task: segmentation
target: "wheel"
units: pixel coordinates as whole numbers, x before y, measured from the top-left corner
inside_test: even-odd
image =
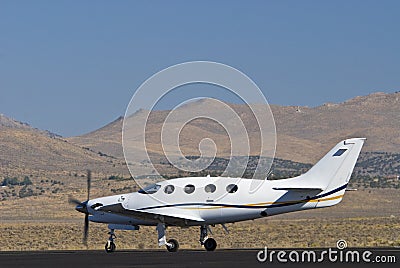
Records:
[[[217,245],[216,241],[212,238],[208,238],[204,243],[204,246],[207,251],[214,251],[216,249]]]
[[[169,239],[171,240],[168,240],[168,244],[172,244],[170,245],[172,246],[166,245],[168,251],[171,252],[177,252],[179,248],[179,244],[177,240],[173,239]]]
[[[115,243],[111,241],[108,241],[105,246],[105,249],[107,253],[111,253],[115,251],[116,247]]]

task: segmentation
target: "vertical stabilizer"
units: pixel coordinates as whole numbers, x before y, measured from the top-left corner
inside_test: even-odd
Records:
[[[340,142],[332,149],[306,173],[300,176],[302,181],[315,186],[318,186],[326,192],[331,191],[339,187],[345,187],[349,181],[355,165],[365,140],[365,138],[352,138]]]

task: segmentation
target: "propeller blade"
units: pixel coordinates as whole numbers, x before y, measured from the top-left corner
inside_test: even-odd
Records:
[[[87,207],[87,203],[88,203],[90,199],[91,179],[91,172],[89,169],[87,172],[87,200],[83,202],[80,201],[76,199],[71,196],[68,198],[69,203],[77,205],[75,209],[80,212],[85,214],[84,222],[83,241],[84,245],[88,246],[87,243],[88,234],[89,230],[89,215]]]
[[[81,201],[78,200],[70,196],[68,200],[69,203],[72,204],[78,205],[81,204]]]
[[[91,170],[88,170],[87,173],[87,200],[91,199],[90,198],[91,181]]]
[[[87,240],[89,228],[89,214],[85,214],[84,225],[84,231],[83,242],[87,247]]]

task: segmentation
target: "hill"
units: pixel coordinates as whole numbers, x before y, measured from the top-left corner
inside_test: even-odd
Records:
[[[67,138],[66,140],[73,144],[88,148],[96,152],[101,152],[106,154],[112,156],[119,158],[123,158],[122,139],[121,133],[122,129],[123,117],[121,116],[114,121],[99,129],[81,136]]]
[[[328,149],[339,140],[350,137],[355,137],[359,136],[366,137],[367,141],[363,150],[365,152],[387,152],[400,153],[400,123],[400,92],[390,94],[376,93],[351,99],[345,102],[337,104],[328,103],[314,108],[304,107],[286,107],[272,106],[273,113],[276,120],[278,139],[278,144],[277,155],[282,158],[295,160],[306,159],[310,162],[314,162]],[[293,156],[290,151],[302,152],[300,156]],[[292,148],[288,150],[281,147]]]
[[[19,122],[2,115],[0,117],[0,171],[1,177],[8,177],[28,175],[34,177],[67,177],[73,174],[85,174],[87,169],[94,169],[99,174],[110,174],[107,172],[119,172],[126,169],[122,168],[123,162],[102,154],[69,142],[59,136],[46,131],[39,130],[31,127],[27,124]]]
[[[49,137],[62,137],[59,135],[46,130],[42,130],[35,128],[31,127],[28,123],[21,122],[6,116],[4,114],[0,114],[0,128],[17,129],[24,130],[28,130],[39,133],[45,135]]]
[[[282,159],[305,163],[314,163],[328,151],[334,144],[343,139],[351,137],[364,137],[368,138],[362,152],[377,152],[400,153],[400,100],[400,92],[390,94],[376,93],[351,99],[342,103],[329,103],[316,107],[283,106],[271,105],[276,124],[277,134],[277,144],[276,157]],[[202,119],[195,119],[187,124],[181,131],[179,140],[182,151],[187,156],[199,155],[198,144],[205,137],[213,139],[218,148],[218,157],[225,157],[230,154],[230,146],[229,139],[221,126],[212,120]],[[122,127],[123,117],[116,120],[100,129],[84,135],[66,139],[72,143],[111,155],[119,158],[123,157],[120,132]],[[162,151],[160,135],[162,124],[170,111],[152,111],[147,128],[146,139],[150,152],[156,155],[162,155]],[[249,131],[250,139],[256,149],[259,142],[257,129],[253,127],[256,122],[246,105],[229,104],[240,116]],[[201,100],[184,105],[176,112],[183,115],[201,109],[217,109],[214,103],[207,100]],[[143,116],[143,112],[138,111],[128,119],[133,122]],[[258,155],[257,150],[252,150],[251,155]],[[139,143],[132,143],[131,146],[135,147]]]
[[[357,175],[363,175],[394,177],[400,173],[400,165],[398,160],[400,156],[400,107],[399,102],[400,92],[391,94],[377,93],[352,99],[339,104],[326,104],[316,107],[270,106],[275,117],[277,132],[277,147],[276,156],[279,160],[279,170],[274,172],[284,175],[289,173],[283,171],[286,165],[291,167],[291,160],[298,165],[314,163],[339,140],[349,137],[363,136],[368,138],[356,169]],[[36,129],[0,114],[0,171],[3,177],[21,176],[30,175],[62,178],[77,174],[84,175],[86,169],[92,169],[95,175],[103,177],[119,174],[129,176],[124,162],[121,141],[122,117],[103,127],[90,133],[77,137],[63,138],[50,132]],[[230,153],[230,142],[225,130],[216,122],[206,119],[194,119],[181,130],[179,141],[184,155],[193,157],[199,155],[198,143],[206,137],[214,140],[218,148],[217,157],[224,160]],[[163,157],[160,136],[162,125],[170,111],[153,111],[149,119],[146,138],[150,154],[155,163],[159,163],[162,170],[171,177],[177,171],[165,165],[168,161]],[[230,104],[245,123],[250,135],[252,155],[258,155],[257,148],[259,132],[254,127],[255,121],[247,107],[243,105]],[[177,111],[177,121],[168,124],[179,124],[180,116],[202,109],[218,109],[212,101],[200,100],[180,107]],[[134,126],[135,120],[145,117],[144,111],[138,111],[129,118]],[[139,151],[138,143],[133,142],[130,146]],[[292,175],[302,170],[290,169]],[[138,168],[142,164],[138,158]],[[212,166],[214,172],[219,169]]]

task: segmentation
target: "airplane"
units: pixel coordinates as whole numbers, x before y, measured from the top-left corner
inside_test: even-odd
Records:
[[[122,194],[92,199],[89,198],[91,176],[89,171],[87,178],[88,185],[87,200],[83,202],[70,198],[70,202],[77,204],[76,210],[85,214],[84,231],[84,242],[87,241],[89,222],[103,223],[108,225],[110,235],[105,247],[107,253],[116,251],[115,238],[115,230],[139,230],[140,225],[149,226],[156,226],[159,246],[165,246],[169,252],[176,252],[180,246],[176,239],[166,239],[166,228],[170,226],[186,227],[195,226],[200,226],[200,244],[208,251],[214,251],[218,243],[208,235],[211,231],[210,227],[219,224],[228,232],[225,224],[262,218],[284,213],[334,206],[342,200],[358,157],[366,138],[351,138],[340,142],[310,169],[305,173],[296,177],[277,180],[263,180],[261,186],[255,191],[249,192],[252,180],[248,179],[221,177],[187,177],[161,181],[132,193]]]

